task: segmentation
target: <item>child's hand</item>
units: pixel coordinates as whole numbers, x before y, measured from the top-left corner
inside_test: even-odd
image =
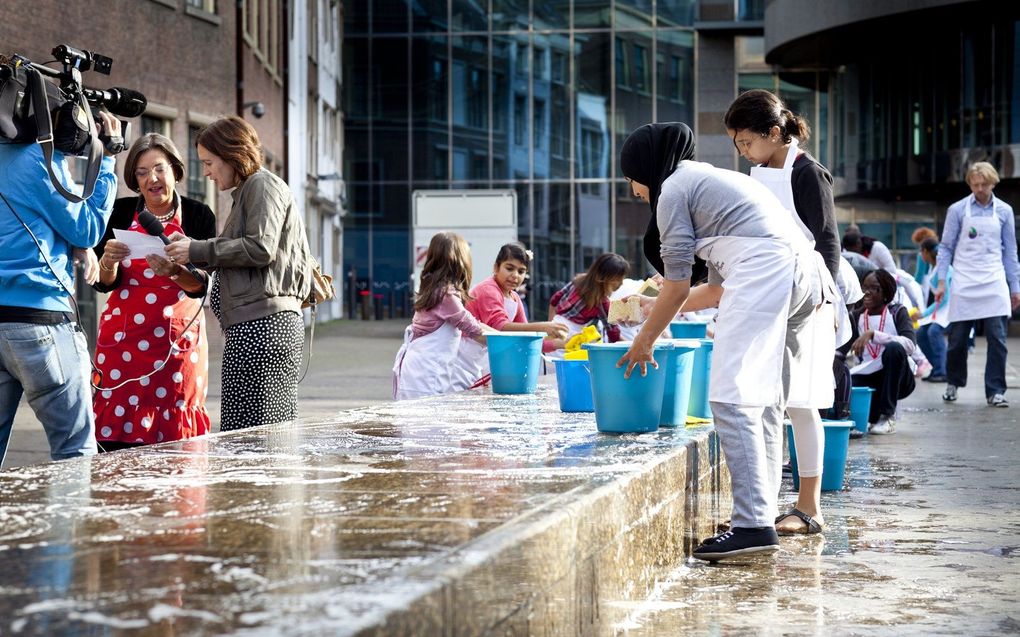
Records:
[[[544,331],[549,339],[565,339],[568,334],[568,329],[566,325],[553,321],[548,321],[550,322],[539,323],[539,330]]]

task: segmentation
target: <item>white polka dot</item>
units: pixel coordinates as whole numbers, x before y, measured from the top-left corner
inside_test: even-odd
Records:
[[[125,422],[123,426],[123,431],[126,433],[131,433],[133,429],[133,424],[130,422]]]
[[[143,417],[141,421],[141,425],[144,429],[148,429],[151,427],[152,423],[151,418],[147,417]]]
[[[155,390],[155,395],[159,398],[163,398],[167,395],[167,391],[165,387],[160,387]]]
[[[153,304],[157,301],[157,297],[154,293],[150,293],[146,295],[145,299],[146,303],[151,304]]]
[[[116,369],[112,369],[109,374],[111,378],[111,379],[116,380],[120,378],[121,376],[121,372]]]
[[[148,386],[151,382],[149,377],[147,376],[146,376],[139,379],[139,384],[142,386]]]
[[[165,329],[161,327],[156,327],[153,332],[155,336],[160,338],[164,336],[166,333]]]
[[[108,390],[104,390],[103,392],[102,390],[102,397],[105,399],[109,399],[112,395],[112,391]]]
[[[131,260],[129,259],[125,259],[121,262],[121,266],[125,268],[129,268],[131,265]]]
[[[143,443],[144,441],[141,437],[137,437],[134,441],[136,443]]]
[[[157,370],[162,369],[164,365],[164,361],[160,360],[153,362],[153,368]]]
[[[111,313],[112,315],[117,316],[121,315],[121,313],[122,313],[120,308],[115,308]]]
[[[169,410],[164,410],[163,414],[163,418],[166,420],[170,420],[170,414]]]
[[[144,340],[140,340],[138,344],[138,348],[140,351],[144,351],[148,350],[150,345],[149,345],[148,341]]]
[[[143,272],[143,276],[148,279],[151,279],[155,277],[155,275],[154,271],[150,268],[146,268]]]
[[[134,317],[134,322],[139,325],[141,325],[145,320],[145,316],[141,313],[137,313]]]
[[[171,306],[165,306],[163,310],[163,316],[166,318],[171,318],[173,314],[173,307]]]
[[[105,438],[109,438],[112,434],[112,428],[108,426],[103,426],[100,431],[101,435]]]
[[[97,362],[101,364],[105,362],[105,354],[101,353],[97,355]]]
[[[116,332],[114,335],[114,339],[117,343],[118,342],[122,341],[125,337],[125,333],[123,332]]]
[[[176,403],[176,407],[179,409],[183,409],[185,407],[185,403],[183,399],[182,400],[178,400]]]
[[[123,299],[127,299],[129,296],[129,290],[126,288],[120,292],[120,298]]]
[[[186,296],[186,295],[183,291],[179,291],[181,292],[178,292],[178,298],[179,300],[183,300]]]
[[[104,314],[102,317],[101,321],[104,322],[108,321],[112,319],[112,314]]]
[[[189,358],[192,364],[197,364],[199,360],[199,356],[198,353],[193,351],[190,355]]]
[[[132,358],[132,356],[130,352],[126,351],[122,353],[122,359],[126,362],[130,362]]]
[[[164,438],[164,436],[162,432],[158,432],[157,435],[157,440],[158,442],[162,442]]]
[[[139,285],[139,281],[137,279],[131,278],[133,279],[129,279],[128,283],[133,286],[137,286]]]
[[[131,395],[128,400],[129,404],[133,406],[137,406],[139,402],[139,398],[135,395]]]
[[[114,412],[117,417],[119,417],[123,416],[125,412],[125,408],[119,405],[115,408]]]
[[[175,383],[180,383],[183,381],[183,374],[180,372],[175,372],[172,377]]]

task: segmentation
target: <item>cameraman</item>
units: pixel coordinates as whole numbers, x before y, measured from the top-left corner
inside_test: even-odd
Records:
[[[91,363],[86,339],[75,320],[72,305],[74,286],[74,249],[94,246],[104,234],[117,191],[114,156],[106,150],[92,196],[80,204],[68,201],[52,186],[41,146],[37,144],[0,144],[0,265],[0,464],[5,456],[17,407],[23,392],[46,432],[52,460],[96,454],[90,382]],[[63,153],[54,150],[54,172],[67,190],[75,186]],[[101,131],[112,138],[120,137],[120,121],[100,110]]]

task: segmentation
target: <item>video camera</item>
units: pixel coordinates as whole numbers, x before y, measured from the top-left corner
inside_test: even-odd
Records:
[[[114,154],[125,150],[124,139],[127,135],[126,123],[122,121],[122,133],[116,136],[95,127],[99,107],[103,107],[114,115],[129,118],[140,116],[147,108],[147,100],[140,92],[118,87],[102,90],[84,87],[80,73],[90,70],[109,75],[112,65],[112,58],[63,44],[52,49],[54,60],[63,66],[59,71],[31,61],[22,55],[0,56],[0,143],[40,143],[49,167],[54,147],[67,155],[89,157],[85,183],[85,193],[83,197],[70,194],[61,186],[50,168],[50,180],[67,199],[77,201],[90,196],[98,173],[103,148]]]

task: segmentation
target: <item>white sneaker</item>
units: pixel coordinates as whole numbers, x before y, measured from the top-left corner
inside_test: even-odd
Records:
[[[869,426],[869,434],[882,435],[891,434],[895,432],[895,420],[886,416],[881,416],[877,422]]]
[[[957,387],[951,384],[947,384],[946,390],[943,395],[942,399],[947,402],[952,402],[957,400]]]
[[[991,397],[987,399],[987,403],[991,406],[1002,408],[1008,408],[1009,406],[1008,402],[1002,394],[996,394]]]

